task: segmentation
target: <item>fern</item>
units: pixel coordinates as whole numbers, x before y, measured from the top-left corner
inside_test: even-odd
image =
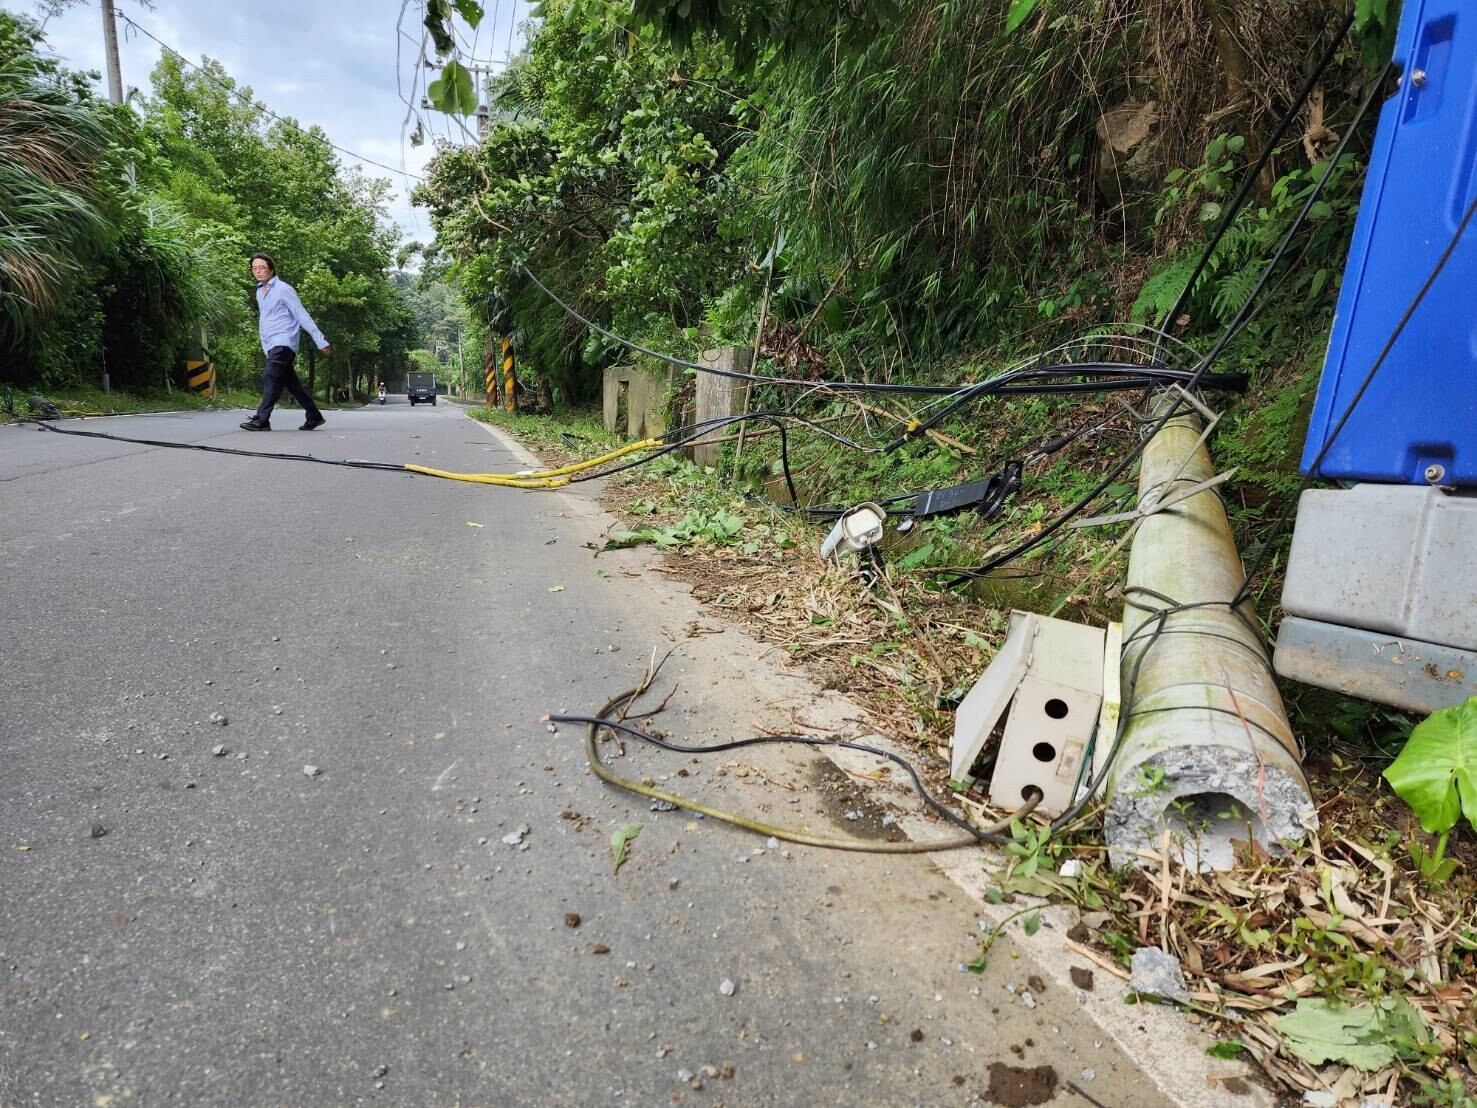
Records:
[[[1150,322],[1156,325],[1161,325],[1178,300],[1195,268],[1198,257],[1193,254],[1182,254],[1173,258],[1167,266],[1149,278],[1144,284],[1130,311],[1131,319],[1136,322]]]
[[[1252,257],[1241,267],[1219,278],[1216,283],[1216,291],[1212,304],[1212,309],[1218,322],[1222,324],[1228,323],[1247,301],[1261,276],[1263,262],[1260,258]]]

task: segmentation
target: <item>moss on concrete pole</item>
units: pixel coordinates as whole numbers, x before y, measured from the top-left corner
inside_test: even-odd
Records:
[[[1124,711],[1118,750],[1107,782],[1105,832],[1114,865],[1143,861],[1142,852],[1160,853],[1167,830],[1174,850],[1192,866],[1223,869],[1234,865],[1234,843],[1252,838],[1273,853],[1284,840],[1298,840],[1317,820],[1300,757],[1250,602],[1231,608],[1245,574],[1219,494],[1211,487],[1144,518],[1132,545],[1126,586],[1122,664]],[[1143,508],[1214,477],[1199,417],[1188,408],[1165,425],[1147,445],[1140,470],[1139,503]],[[1174,397],[1164,395],[1155,410],[1163,413]]]

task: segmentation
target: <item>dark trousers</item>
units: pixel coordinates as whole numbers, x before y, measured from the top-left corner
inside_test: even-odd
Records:
[[[321,417],[321,412],[295,372],[296,352],[286,346],[277,346],[268,351],[264,373],[263,397],[255,418],[264,423],[269,422],[271,414],[284,389],[301,404],[308,418]]]

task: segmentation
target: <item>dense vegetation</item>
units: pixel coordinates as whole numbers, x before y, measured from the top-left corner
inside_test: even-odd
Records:
[[[592,370],[612,354],[535,290],[516,263],[525,264],[597,321],[634,336],[672,343],[699,325],[705,341],[750,341],[766,287],[775,324],[803,323],[835,367],[854,356],[876,373],[961,360],[1131,313],[1156,322],[1174,301],[1209,223],[1321,50],[1344,5],[1327,1],[1169,3],[1159,0],[1022,0],[1010,5],[945,2],[726,4],[549,0],[528,49],[493,99],[501,118],[481,147],[444,153],[421,193],[466,295],[488,322],[517,329],[532,365],[578,397],[593,390]],[[1365,3],[1345,57],[1274,158],[1258,203],[1250,205],[1173,325],[1192,335],[1230,316],[1362,92],[1389,26],[1385,4]],[[1329,308],[1358,178],[1357,150],[1307,234],[1319,240],[1284,293],[1302,313]]]
[[[22,17],[0,12],[0,141],[7,151],[0,172],[0,380],[31,388],[62,389],[98,381],[106,370],[114,387],[136,391],[181,385],[184,359],[205,350],[230,384],[252,386],[262,365],[246,257],[255,250],[269,251],[335,346],[336,358],[323,364],[309,351],[303,371],[326,397],[361,394],[373,376],[402,378],[412,346],[440,341],[465,313],[439,289],[395,271],[396,232],[384,219],[385,184],[342,166],[321,132],[272,115],[214,61],[199,70],[167,52],[152,76],[152,92],[135,107],[114,106],[93,93],[92,75],[70,73],[44,55],[38,28]]]
[[[1016,0],[1009,4],[880,0],[755,2],[548,0],[522,54],[493,90],[493,124],[480,146],[443,151],[416,198],[428,207],[448,273],[481,326],[513,338],[523,372],[539,374],[568,403],[593,398],[604,366],[634,355],[580,323],[533,282],[534,275],[601,327],[685,358],[713,344],[755,345],[766,368],[816,379],[960,382],[1116,321],[1162,327],[1201,352],[1244,305],[1278,240],[1319,181],[1325,187],[1292,241],[1284,269],[1216,366],[1251,375],[1245,402],[1228,399],[1216,459],[1240,471],[1231,506],[1249,545],[1297,483],[1296,462],[1350,234],[1376,113],[1351,126],[1359,104],[1377,92],[1397,13],[1387,0],[1360,0],[1345,36],[1343,0]],[[937,437],[886,456],[843,456],[830,441],[800,435],[791,452],[809,496],[824,502],[857,500],[972,476],[1084,419],[1081,397],[964,408]],[[1015,531],[1091,486],[1112,455],[1101,453],[1042,466],[1003,523]],[[1322,54],[1337,50],[1192,288],[1186,287],[1214,226]],[[921,527],[909,567],[958,562],[996,539],[961,520]],[[804,402],[809,415],[855,423],[879,415],[823,392]],[[478,4],[425,4],[426,25],[453,30]],[[746,454],[738,470],[757,481],[773,472],[772,442]],[[754,405],[789,405],[795,397],[757,388]],[[455,63],[456,35],[446,35],[442,62]],[[894,428],[915,413],[889,405]],[[1350,142],[1336,166],[1328,158],[1342,137]]]

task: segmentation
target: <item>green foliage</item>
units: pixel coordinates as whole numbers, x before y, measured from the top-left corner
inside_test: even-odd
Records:
[[[1154,239],[1175,246],[1153,269],[1133,314],[1159,320],[1176,300],[1249,152],[1238,134],[1208,135],[1202,120],[1223,79],[1145,78],[1144,70],[1169,73],[1151,44],[1190,37],[1185,50],[1216,51],[1208,29],[1179,27],[1168,8],[1126,12],[1111,0],[1014,0],[1009,4],[891,0],[886,3],[732,0],[548,0],[526,54],[499,83],[495,103],[504,114],[479,148],[443,151],[417,199],[429,208],[454,282],[482,328],[515,336],[524,368],[545,376],[570,399],[594,396],[599,368],[628,354],[570,317],[529,282],[523,264],[599,325],[686,357],[710,342],[750,343],[759,306],[830,356],[826,373],[850,356],[881,376],[979,344],[1007,345],[1116,315],[1118,264]],[[1284,176],[1237,218],[1188,300],[1192,333],[1229,318],[1241,307],[1271,246],[1323,167],[1304,168],[1292,145],[1277,158]],[[1103,203],[1098,125],[1105,109],[1124,98],[1173,99],[1176,121],[1144,149],[1163,173],[1192,141],[1205,152],[1195,169],[1175,169],[1149,228]],[[1329,305],[1355,201],[1356,171],[1336,178],[1301,242],[1307,260],[1279,290],[1285,302]],[[1326,22],[1327,0],[1288,0],[1284,19],[1255,22],[1288,56],[1309,47]],[[1275,111],[1301,74],[1279,62],[1270,65],[1266,110]],[[423,9],[449,35],[454,7],[444,0]],[[1371,34],[1384,16],[1371,9],[1361,26]]]
[[[1288,252],[1297,260],[1296,268],[1285,259],[1282,268],[1291,271],[1281,292],[1305,314],[1316,309],[1331,310],[1332,302],[1358,203],[1362,167],[1346,158],[1335,167],[1325,163],[1289,171],[1274,182],[1263,203],[1245,202],[1210,256],[1183,304],[1191,318],[1212,325],[1227,325],[1246,304],[1275,246],[1316,188],[1321,187],[1320,197],[1310,206],[1307,221]],[[1208,145],[1201,163],[1195,169],[1170,171],[1154,217],[1157,226],[1189,206],[1207,237],[1221,220],[1225,204],[1233,198],[1245,145],[1242,136],[1221,134]],[[1185,289],[1204,250],[1204,241],[1193,241],[1165,260],[1145,282],[1130,312],[1132,319],[1170,327],[1178,322],[1165,318]]]
[[[631,531],[616,531],[602,549],[618,549],[653,543],[659,547],[677,547],[701,543],[723,545],[738,543],[745,522],[743,518],[723,509],[719,508],[711,511],[695,510],[688,513],[681,521],[669,528],[646,527]]]
[[[341,169],[322,135],[271,119],[219,64],[207,59],[200,75],[167,53],[153,75],[152,95],[142,101],[143,117],[93,97],[87,75],[72,74],[40,55],[40,31],[27,20],[0,12],[0,217],[0,372],[17,381],[68,386],[106,370],[116,386],[135,389],[177,380],[184,358],[204,347],[223,377],[244,380],[255,375],[260,356],[246,255],[267,249],[334,343],[337,356],[318,379],[326,395],[353,394],[369,374],[394,367],[410,344],[413,315],[387,276],[394,233],[383,221],[387,185]],[[315,375],[315,357],[308,352],[308,377]]]
[[[450,272],[479,324],[494,334],[513,334],[523,371],[543,374],[571,400],[593,395],[597,383],[591,369],[614,354],[532,285],[521,266],[526,265],[589,317],[637,336],[654,323],[658,334],[699,321],[704,301],[729,284],[737,258],[715,235],[728,193],[719,173],[735,136],[728,118],[733,97],[723,76],[728,66],[718,48],[679,62],[623,37],[611,44],[608,33],[576,3],[546,4],[543,24],[524,62],[505,81],[506,89],[530,109],[531,118],[500,122],[479,148],[446,151],[432,163],[429,183],[414,194],[429,209],[439,242],[453,262]]]
[[[40,32],[32,21],[0,11],[0,177],[0,354],[34,354],[45,320],[59,308],[71,280],[85,268],[106,241],[105,191],[101,185],[109,144],[116,132],[110,108],[92,99],[56,65],[39,57]]]
[[[881,30],[897,13],[899,5],[889,0],[843,0],[842,4],[824,0],[633,0],[628,4],[606,4],[611,15],[628,15],[638,27],[653,29],[667,45],[681,54],[710,36],[722,40],[733,52],[737,68],[743,72],[779,58],[800,58],[828,48],[851,51]]]
[[[1420,1057],[1432,1034],[1419,1012],[1404,997],[1392,996],[1376,1002],[1350,1006],[1341,1001],[1316,998],[1299,998],[1295,1011],[1276,1020],[1274,1026],[1288,1051],[1314,1065],[1335,1061],[1369,1072],[1380,1069],[1399,1059],[1413,1060]]]
[[[203,319],[218,366],[224,357],[237,359],[226,368],[246,377],[260,354],[246,338],[255,332],[255,314],[244,269],[246,256],[259,249],[273,254],[280,274],[296,287],[306,306],[335,347],[335,359],[322,364],[321,378],[313,351],[305,358],[309,373],[328,396],[360,394],[372,377],[403,374],[405,350],[411,345],[413,320],[404,290],[389,279],[395,235],[383,218],[387,184],[341,168],[322,131],[271,120],[246,87],[239,87],[219,63],[206,59],[200,74],[166,53],[153,74],[153,95],[145,102],[139,173],[140,186],[160,193],[199,224],[199,233],[213,244],[223,286],[216,299],[233,307],[225,319]]]
[[[1437,711],[1415,727],[1401,753],[1383,774],[1399,796],[1411,806],[1426,831],[1434,833],[1448,833],[1464,815],[1470,825],[1477,829],[1477,696],[1462,704]]]

